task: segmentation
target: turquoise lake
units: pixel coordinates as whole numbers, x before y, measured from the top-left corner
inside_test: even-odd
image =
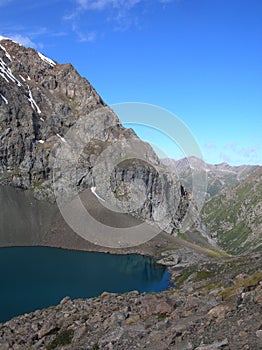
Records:
[[[44,247],[14,247],[10,248],[0,248],[1,283],[0,288],[0,322],[4,322],[15,316],[53,305],[58,304],[63,297],[68,296],[72,298],[82,298],[98,296],[104,291],[121,293],[133,290],[141,292],[149,292],[165,290],[170,286],[170,275],[165,267],[157,264],[153,259],[134,254],[126,255],[117,255],[60,249]]]

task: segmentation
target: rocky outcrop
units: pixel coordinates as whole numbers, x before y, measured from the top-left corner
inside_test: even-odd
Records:
[[[51,175],[50,163],[49,159],[55,146],[59,144],[61,138],[76,121],[80,113],[87,114],[92,110],[104,104],[91,86],[85,79],[81,78],[70,64],[60,65],[46,59],[33,49],[27,49],[9,40],[2,40],[0,49],[1,65],[1,112],[0,117],[1,137],[0,162],[2,174],[10,183],[22,188],[33,188],[45,181],[50,179]]]
[[[261,340],[262,274],[257,271],[261,265],[261,254],[223,261],[215,260],[194,264],[183,270],[177,270],[176,265],[169,267],[178,286],[159,293],[141,294],[135,291],[120,295],[105,292],[97,298],[72,300],[66,296],[58,305],[17,317],[5,323],[0,325],[0,348],[9,350],[42,349],[86,350],[103,349],[115,349],[119,350],[140,349],[156,350],[173,349],[201,350],[212,349],[260,349],[262,344]]]
[[[59,64],[32,49],[27,49],[13,41],[2,38],[0,49],[0,162],[1,185],[8,184],[23,189],[30,189],[38,199],[44,199],[55,202],[55,194],[64,199],[87,188],[94,188],[93,192],[108,204],[141,219],[154,224],[170,233],[175,233],[183,227],[184,220],[193,202],[176,177],[165,172],[157,157],[150,146],[139,139],[132,130],[123,128],[115,114],[102,100],[88,81],[80,76],[70,64]],[[106,173],[107,179],[103,177]]]

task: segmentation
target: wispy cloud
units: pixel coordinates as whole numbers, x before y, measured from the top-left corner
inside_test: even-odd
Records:
[[[54,37],[59,37],[69,35],[65,31],[61,31],[59,25],[52,27],[41,19],[39,23],[31,22],[28,16],[36,18],[40,14],[41,18],[41,13],[46,14],[44,12],[48,6],[60,1],[62,0],[47,0],[44,2],[31,2],[27,1],[23,4],[17,0],[0,0],[0,8],[3,13],[2,19],[0,23],[0,34],[9,38],[27,47],[31,47],[37,49],[43,49],[44,45],[43,42],[47,42],[48,39]],[[8,12],[14,14],[4,18],[4,9]],[[20,12],[20,8],[23,8],[25,13],[24,18],[21,17]],[[63,11],[62,7],[60,11]],[[32,13],[35,15],[30,15]]]
[[[175,1],[180,1],[178,0],[159,0],[160,3],[166,4],[171,3]]]
[[[9,26],[2,28],[1,33],[2,35],[15,41],[26,47],[31,47],[37,49],[43,49],[44,46],[42,42],[41,42],[43,38],[48,37],[57,37],[66,36],[67,34],[66,32],[62,31],[52,31],[46,27],[44,27],[30,28],[30,29],[23,26],[13,25],[15,26]]]
[[[109,8],[125,10],[129,10],[141,3],[147,4],[151,5],[149,0],[75,0],[76,3],[78,7],[78,9],[87,10],[104,10]],[[164,4],[166,4],[179,1],[180,0],[158,0],[157,2]]]
[[[96,33],[95,31],[85,32],[81,31],[76,23],[74,23],[72,24],[72,28],[73,32],[77,35],[79,41],[82,42],[90,42],[90,43],[95,41],[96,39]]]
[[[75,0],[75,6],[73,10],[63,17],[64,20],[72,21],[72,30],[76,33],[79,40],[82,41],[86,41],[90,42],[95,41],[98,36],[97,29],[90,27],[87,34],[84,34],[84,30],[79,30],[79,23],[81,20],[81,16],[88,12],[91,13],[96,13],[97,16],[102,16],[104,22],[112,24],[112,30],[123,31],[130,29],[132,27],[139,27],[139,15],[133,11],[138,5],[143,6],[143,10],[145,10],[151,6],[152,6],[151,0]],[[156,3],[167,5],[167,4],[179,0],[157,0]],[[82,40],[82,38],[87,38],[87,40]]]
[[[213,142],[209,142],[204,145],[205,147],[205,148],[209,149],[213,149],[217,147],[216,146]]]
[[[143,1],[144,0],[76,0],[77,4],[81,7],[86,10],[103,10],[109,7],[112,7],[116,9],[129,9],[133,7],[139,3]]]
[[[251,146],[247,148],[242,150],[243,154],[244,157],[249,159],[255,157],[259,156],[257,155],[257,151],[259,151],[259,146],[257,145],[255,146]]]
[[[261,151],[259,146],[257,145],[253,145],[245,147],[242,146],[235,142],[227,142],[229,143],[225,144],[221,152],[220,153],[220,159],[225,162],[243,164],[247,163],[260,164],[261,162],[261,154],[260,156]]]
[[[72,12],[62,17],[66,20],[72,20],[73,22],[87,11],[93,11],[97,12],[101,14],[106,10],[108,11],[107,16],[107,20],[113,22],[117,22],[118,24],[121,22],[126,21],[128,15],[130,10],[140,3],[147,2],[147,0],[75,0],[75,7]],[[129,20],[130,23],[130,17]],[[126,28],[126,22],[125,25]]]
[[[28,36],[24,36],[20,34],[16,34],[10,33],[5,36],[20,44],[26,47],[37,48],[39,45],[32,41]]]

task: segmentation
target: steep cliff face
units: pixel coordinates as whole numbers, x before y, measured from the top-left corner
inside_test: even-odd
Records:
[[[32,190],[37,198],[55,202],[54,190],[66,196],[73,187],[78,192],[86,188],[92,188],[94,193],[105,201],[136,217],[158,225],[169,232],[177,232],[181,227],[191,202],[189,193],[183,189],[178,179],[173,175],[165,173],[157,157],[150,146],[140,140],[131,129],[125,129],[111,109],[107,107],[88,81],[80,76],[70,64],[58,64],[33,49],[28,49],[10,40],[0,38],[0,164],[1,184]],[[109,178],[105,182],[103,176],[106,172]]]
[[[80,76],[70,64],[59,65],[52,61],[45,58],[33,49],[27,49],[9,40],[2,40],[0,49],[1,87],[1,112],[0,116],[1,138],[1,172],[11,171],[11,179],[13,183],[25,188],[33,187],[35,183],[49,178],[50,172],[48,159],[51,151],[61,138],[75,122],[80,113],[85,114],[99,106],[104,105],[100,98],[88,82]],[[17,174],[13,173],[16,167]]]

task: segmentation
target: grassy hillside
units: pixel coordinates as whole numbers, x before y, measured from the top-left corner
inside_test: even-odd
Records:
[[[221,192],[206,202],[201,213],[203,220],[213,237],[215,237],[219,245],[227,252],[233,254],[238,254],[250,250],[262,250],[262,169],[260,168],[250,175],[238,185],[225,189]]]

